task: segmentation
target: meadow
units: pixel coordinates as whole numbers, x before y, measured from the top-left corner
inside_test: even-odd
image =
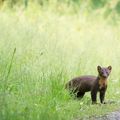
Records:
[[[79,13],[70,15],[71,14],[58,14],[50,10],[46,11],[38,11],[33,6],[32,12],[30,8],[24,11],[20,9],[17,12],[9,10],[4,11],[0,11],[0,120],[72,120],[89,119],[89,117],[94,116],[103,115],[115,110],[118,110],[120,105],[120,33],[119,35],[120,28],[120,24],[113,21],[106,21],[102,16],[88,15]],[[112,65],[112,71],[108,83],[108,87],[106,95],[106,101],[114,101],[110,104],[100,105],[102,104],[92,105],[91,100],[90,93],[87,93],[82,100],[77,100],[73,99],[65,89],[65,83],[73,77],[87,74],[90,75],[97,75],[97,65],[106,66]],[[99,98],[98,101],[99,104]]]

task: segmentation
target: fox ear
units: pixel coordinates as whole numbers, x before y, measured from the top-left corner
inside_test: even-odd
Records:
[[[111,72],[112,68],[111,66],[110,66],[107,67]]]
[[[97,66],[97,70],[100,71],[101,70],[101,66]]]

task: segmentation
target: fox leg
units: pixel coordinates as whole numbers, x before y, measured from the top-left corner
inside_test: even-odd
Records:
[[[93,92],[92,90],[91,94],[92,104],[93,104],[97,103],[97,99],[96,101],[97,97],[97,92]]]
[[[105,95],[105,91],[100,91],[100,102],[104,104],[105,102],[104,101]]]

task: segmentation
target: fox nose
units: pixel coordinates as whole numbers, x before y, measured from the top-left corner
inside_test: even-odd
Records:
[[[103,75],[104,78],[108,78],[107,77],[106,73],[105,75]]]

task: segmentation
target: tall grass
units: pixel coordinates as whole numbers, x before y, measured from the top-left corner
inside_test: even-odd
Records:
[[[51,12],[37,12],[34,14],[32,14],[29,8],[26,12],[21,11],[13,13],[9,11],[5,12],[0,12],[0,109],[0,119],[3,120],[47,120],[62,120],[79,119],[84,117],[87,118],[94,115],[104,114],[110,111],[117,109],[120,103],[120,86],[120,79],[119,75],[120,71],[119,67],[120,63],[120,56],[119,52],[120,46],[120,34],[119,36],[120,25],[116,26],[108,24],[100,17],[95,19],[78,14],[73,16],[69,15],[66,16],[64,15],[55,14]],[[113,101],[116,103],[104,105],[91,105],[91,100],[89,93],[81,100],[75,100],[69,96],[68,92],[63,88],[66,82],[73,77],[85,74],[90,74],[97,75],[97,71],[96,69],[97,65],[107,66],[110,65],[114,68],[113,69],[110,77],[106,98],[107,101]],[[10,72],[9,76],[7,80],[7,88],[4,87],[5,81],[5,76],[7,75],[14,48],[16,48],[16,52],[13,60],[12,61],[12,68]]]

